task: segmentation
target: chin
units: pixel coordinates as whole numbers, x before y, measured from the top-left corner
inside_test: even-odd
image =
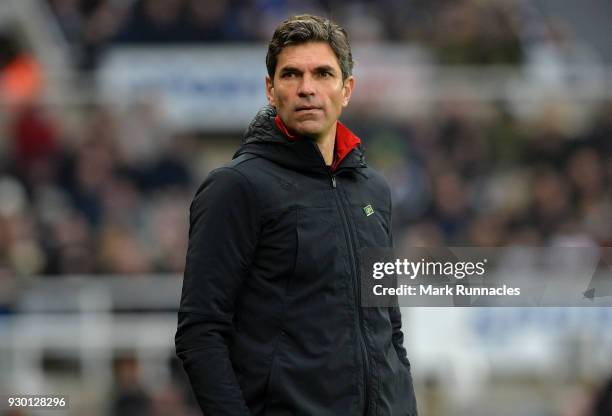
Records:
[[[305,122],[307,123],[300,123],[295,130],[298,134],[306,136],[318,136],[322,133],[322,129],[319,123],[311,123]]]

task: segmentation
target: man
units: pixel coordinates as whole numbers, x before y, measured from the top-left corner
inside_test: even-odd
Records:
[[[391,247],[390,227],[391,205],[389,189],[382,177],[365,165],[359,139],[337,119],[348,103],[355,83],[351,74],[353,62],[346,32],[328,19],[303,14],[286,20],[276,30],[268,48],[266,88],[269,105],[258,113],[245,134],[243,145],[228,165],[211,172],[196,194],[190,210],[190,240],[175,344],[204,415],[373,415],[412,416],[417,414],[409,363],[403,345],[399,308],[364,308],[360,307],[359,252],[362,247]]]

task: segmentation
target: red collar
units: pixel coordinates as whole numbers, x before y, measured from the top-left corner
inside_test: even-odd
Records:
[[[361,143],[361,140],[345,126],[339,121],[337,121],[334,151],[334,159],[331,168],[332,172],[335,171],[345,157],[356,147]],[[274,120],[277,127],[289,141],[296,141],[300,139],[299,137],[291,134],[279,116],[277,115]]]

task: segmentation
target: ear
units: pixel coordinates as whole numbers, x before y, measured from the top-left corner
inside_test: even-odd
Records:
[[[274,91],[273,80],[268,76],[267,75],[265,80],[266,84],[266,94],[269,104],[275,107]]]
[[[354,86],[355,81],[353,76],[351,74],[343,83],[343,104],[342,102],[343,108],[347,106],[350,100]]]

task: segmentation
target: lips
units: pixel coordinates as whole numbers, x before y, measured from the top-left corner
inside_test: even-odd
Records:
[[[296,107],[296,111],[307,111],[318,110],[322,109],[320,107],[312,106],[298,106],[300,107]]]

